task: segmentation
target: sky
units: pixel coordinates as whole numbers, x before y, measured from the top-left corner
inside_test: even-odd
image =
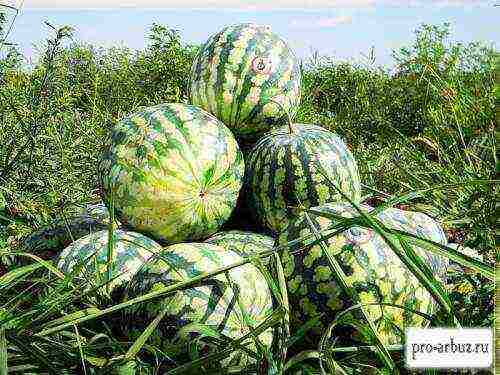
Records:
[[[339,59],[361,62],[373,45],[377,64],[389,67],[393,64],[390,51],[410,44],[414,37],[414,31],[421,23],[438,24],[450,22],[454,40],[465,42],[479,40],[498,47],[500,43],[500,7],[493,6],[500,1],[472,0],[305,0],[239,0],[141,0],[0,0],[0,4],[5,4],[21,8],[9,37],[29,59],[35,60],[40,42],[48,37],[50,31],[43,21],[48,21],[54,25],[72,25],[76,30],[75,39],[106,47],[117,45],[123,45],[136,49],[142,49],[147,42],[146,33],[154,21],[178,30],[187,43],[202,43],[212,34],[229,24],[244,22],[254,22],[271,26],[272,30],[285,39],[300,59],[310,57],[313,51]]]

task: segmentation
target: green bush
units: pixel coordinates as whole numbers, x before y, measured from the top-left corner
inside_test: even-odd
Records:
[[[141,106],[146,106],[162,102],[186,101],[187,95],[187,78],[196,48],[182,44],[178,32],[154,24],[149,35],[150,43],[144,51],[135,52],[126,48],[96,49],[92,46],[76,43],[65,46],[65,42],[71,34],[71,29],[52,30],[55,35],[47,43],[44,54],[32,69],[19,69],[19,65],[12,62],[12,55],[3,59],[0,112],[0,179],[14,211],[30,221],[36,226],[61,213],[66,207],[97,198],[96,168],[99,154],[106,141],[109,127],[118,119]]]

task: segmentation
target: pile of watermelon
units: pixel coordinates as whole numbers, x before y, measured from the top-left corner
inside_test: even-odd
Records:
[[[58,266],[88,288],[119,302],[182,284],[182,289],[134,304],[124,310],[119,325],[131,342],[136,339],[149,327],[153,330],[147,342],[173,358],[196,358],[201,355],[218,355],[230,346],[237,347],[217,362],[221,366],[262,364],[261,349],[272,353],[282,332],[273,326],[258,330],[279,306],[290,312],[290,330],[293,335],[307,322],[316,322],[305,335],[312,348],[317,345],[319,335],[325,332],[338,313],[353,305],[353,301],[343,290],[329,265],[328,257],[334,257],[340,265],[350,288],[356,291],[362,303],[372,303],[365,311],[386,344],[400,343],[405,327],[426,325],[424,318],[411,310],[431,315],[437,307],[435,301],[379,234],[370,228],[353,226],[346,228],[339,227],[339,218],[356,217],[360,211],[370,213],[374,208],[364,204],[357,164],[345,141],[319,124],[293,123],[300,99],[300,71],[298,61],[287,44],[267,27],[251,24],[239,24],[225,28],[208,39],[195,58],[189,79],[189,103],[164,103],[141,109],[120,120],[112,130],[111,141],[99,167],[105,213],[99,211],[102,227],[72,243],[59,255]],[[424,214],[389,208],[376,213],[377,219],[387,227],[404,231],[445,245],[446,237],[437,223]],[[415,246],[414,250],[422,257],[437,278],[442,277],[446,261]],[[321,244],[315,241],[315,234],[336,228],[336,233]],[[276,293],[280,271],[286,282],[286,289]],[[377,303],[401,305],[403,309]]]

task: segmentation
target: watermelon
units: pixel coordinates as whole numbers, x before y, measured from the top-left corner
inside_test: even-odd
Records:
[[[292,131],[286,126],[274,130],[260,139],[254,147],[247,163],[246,182],[248,190],[249,204],[255,217],[265,226],[278,233],[290,218],[296,214],[296,210],[292,207],[301,204],[305,207],[311,207],[325,203],[338,201],[342,198],[339,193],[328,181],[335,185],[352,200],[357,201],[361,200],[361,187],[357,165],[353,156],[343,141],[335,134],[317,125],[303,124],[290,124]]]
[[[30,235],[23,241],[22,246],[24,250],[30,253],[35,254],[45,259],[49,259],[77,239],[94,232],[107,229],[109,225],[110,216],[107,207],[101,202],[96,204],[89,204],[73,217],[68,219],[67,217],[60,218],[53,224],[49,226],[41,228]],[[116,225],[119,229],[122,225],[118,221]]]
[[[256,267],[250,263],[232,269],[226,274],[219,274],[204,280],[194,286],[182,290],[170,295],[135,304],[123,311],[124,330],[131,339],[136,339],[159,313],[165,309],[166,313],[152,334],[148,342],[175,357],[181,358],[186,355],[186,342],[179,333],[182,327],[190,323],[198,323],[203,324],[232,339],[238,339],[249,332],[249,327],[255,327],[262,323],[273,310],[272,295],[264,277]],[[216,245],[205,243],[181,243],[168,246],[159,254],[150,260],[131,280],[126,293],[126,298],[130,299],[173,284],[241,262],[243,258],[235,252]],[[223,362],[240,365],[254,361],[241,351],[236,351]],[[267,348],[273,344],[274,328],[268,328],[259,335],[259,339]],[[207,354],[212,354],[211,350],[205,342],[198,349]],[[252,338],[247,348],[256,351]]]
[[[432,297],[400,259],[376,232],[368,228],[352,227],[326,240],[327,250],[338,261],[347,277],[348,285],[355,288],[363,303],[392,303],[429,314],[433,313],[436,305]],[[321,316],[320,322],[310,336],[314,337],[317,333],[325,332],[325,328],[338,313],[353,305],[337,284],[320,246],[312,243],[316,238],[302,239],[312,233],[305,214],[293,218],[277,239],[277,244],[284,247],[281,254],[290,301],[292,326],[297,327],[312,318]],[[444,232],[436,222],[423,213],[405,211],[394,208],[387,208],[374,216],[389,228],[401,230],[427,239],[445,245],[447,241]],[[384,342],[388,344],[396,344],[401,343],[399,334],[407,327],[413,326],[417,327],[425,325],[427,321],[420,316],[404,310],[386,306],[373,305],[365,307],[369,316],[375,323]],[[438,280],[444,280],[448,261],[415,246],[414,250],[421,256]],[[347,217],[359,216],[356,210],[347,202],[338,202],[315,207],[315,210]],[[332,229],[336,221],[309,213],[312,224],[318,231]],[[369,212],[373,209],[366,205],[360,205],[365,212]],[[287,247],[288,242],[303,238],[297,242]]]
[[[112,199],[116,214],[124,225],[138,232],[144,233],[164,243],[173,243],[204,238],[216,232],[227,219],[235,206],[243,180],[244,162],[237,143],[229,129],[212,115],[194,106],[182,104],[162,104],[146,108],[119,121],[112,131],[112,142],[101,163],[101,180],[105,199],[110,204]]]
[[[272,250],[274,246],[274,240],[272,237],[261,234],[237,230],[233,230],[229,231],[223,231],[217,233],[204,242],[214,244],[224,248],[224,249],[232,251],[242,256],[247,256],[256,254],[263,251]]]
[[[189,87],[189,96],[192,103],[210,112],[222,121],[241,139],[252,139],[262,134],[279,121],[294,115],[300,100],[300,73],[298,61],[285,41],[271,31],[270,27],[247,23],[228,26],[212,36],[201,47],[192,65]]]
[[[75,278],[85,284],[85,289],[93,288],[106,283],[108,275],[108,242],[109,236],[108,231],[98,231],[78,239],[62,251],[58,258],[57,267],[64,273],[75,273]],[[156,242],[141,234],[129,231],[119,230],[113,230],[113,244],[111,256],[111,282],[99,289],[100,294],[105,294],[107,288],[115,296],[122,292],[125,285],[145,262],[153,255],[162,251],[162,247]]]

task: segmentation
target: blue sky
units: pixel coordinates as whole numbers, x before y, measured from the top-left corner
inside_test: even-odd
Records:
[[[304,58],[310,56],[313,50],[339,59],[362,60],[361,53],[367,53],[372,45],[374,47],[378,64],[392,66],[391,50],[409,44],[413,38],[413,31],[422,23],[435,23],[451,22],[454,39],[464,41],[480,40],[498,46],[500,41],[500,7],[493,7],[493,1],[428,1],[320,0],[316,1],[284,0],[274,2],[272,7],[258,1],[237,3],[227,0],[198,2],[197,0],[164,1],[175,8],[161,8],[159,0],[145,0],[141,3],[150,8],[138,7],[133,1],[123,2],[108,0],[79,2],[73,1],[27,0],[23,5],[9,39],[17,44],[27,57],[36,58],[37,54],[34,46],[47,36],[49,30],[44,24],[45,19],[55,25],[72,25],[76,30],[77,39],[103,46],[122,44],[132,48],[143,48],[146,42],[145,35],[150,25],[155,22],[180,30],[185,41],[199,44],[227,24],[250,21],[270,25],[274,31],[286,39],[299,57]],[[88,9],[83,8],[85,2]]]

